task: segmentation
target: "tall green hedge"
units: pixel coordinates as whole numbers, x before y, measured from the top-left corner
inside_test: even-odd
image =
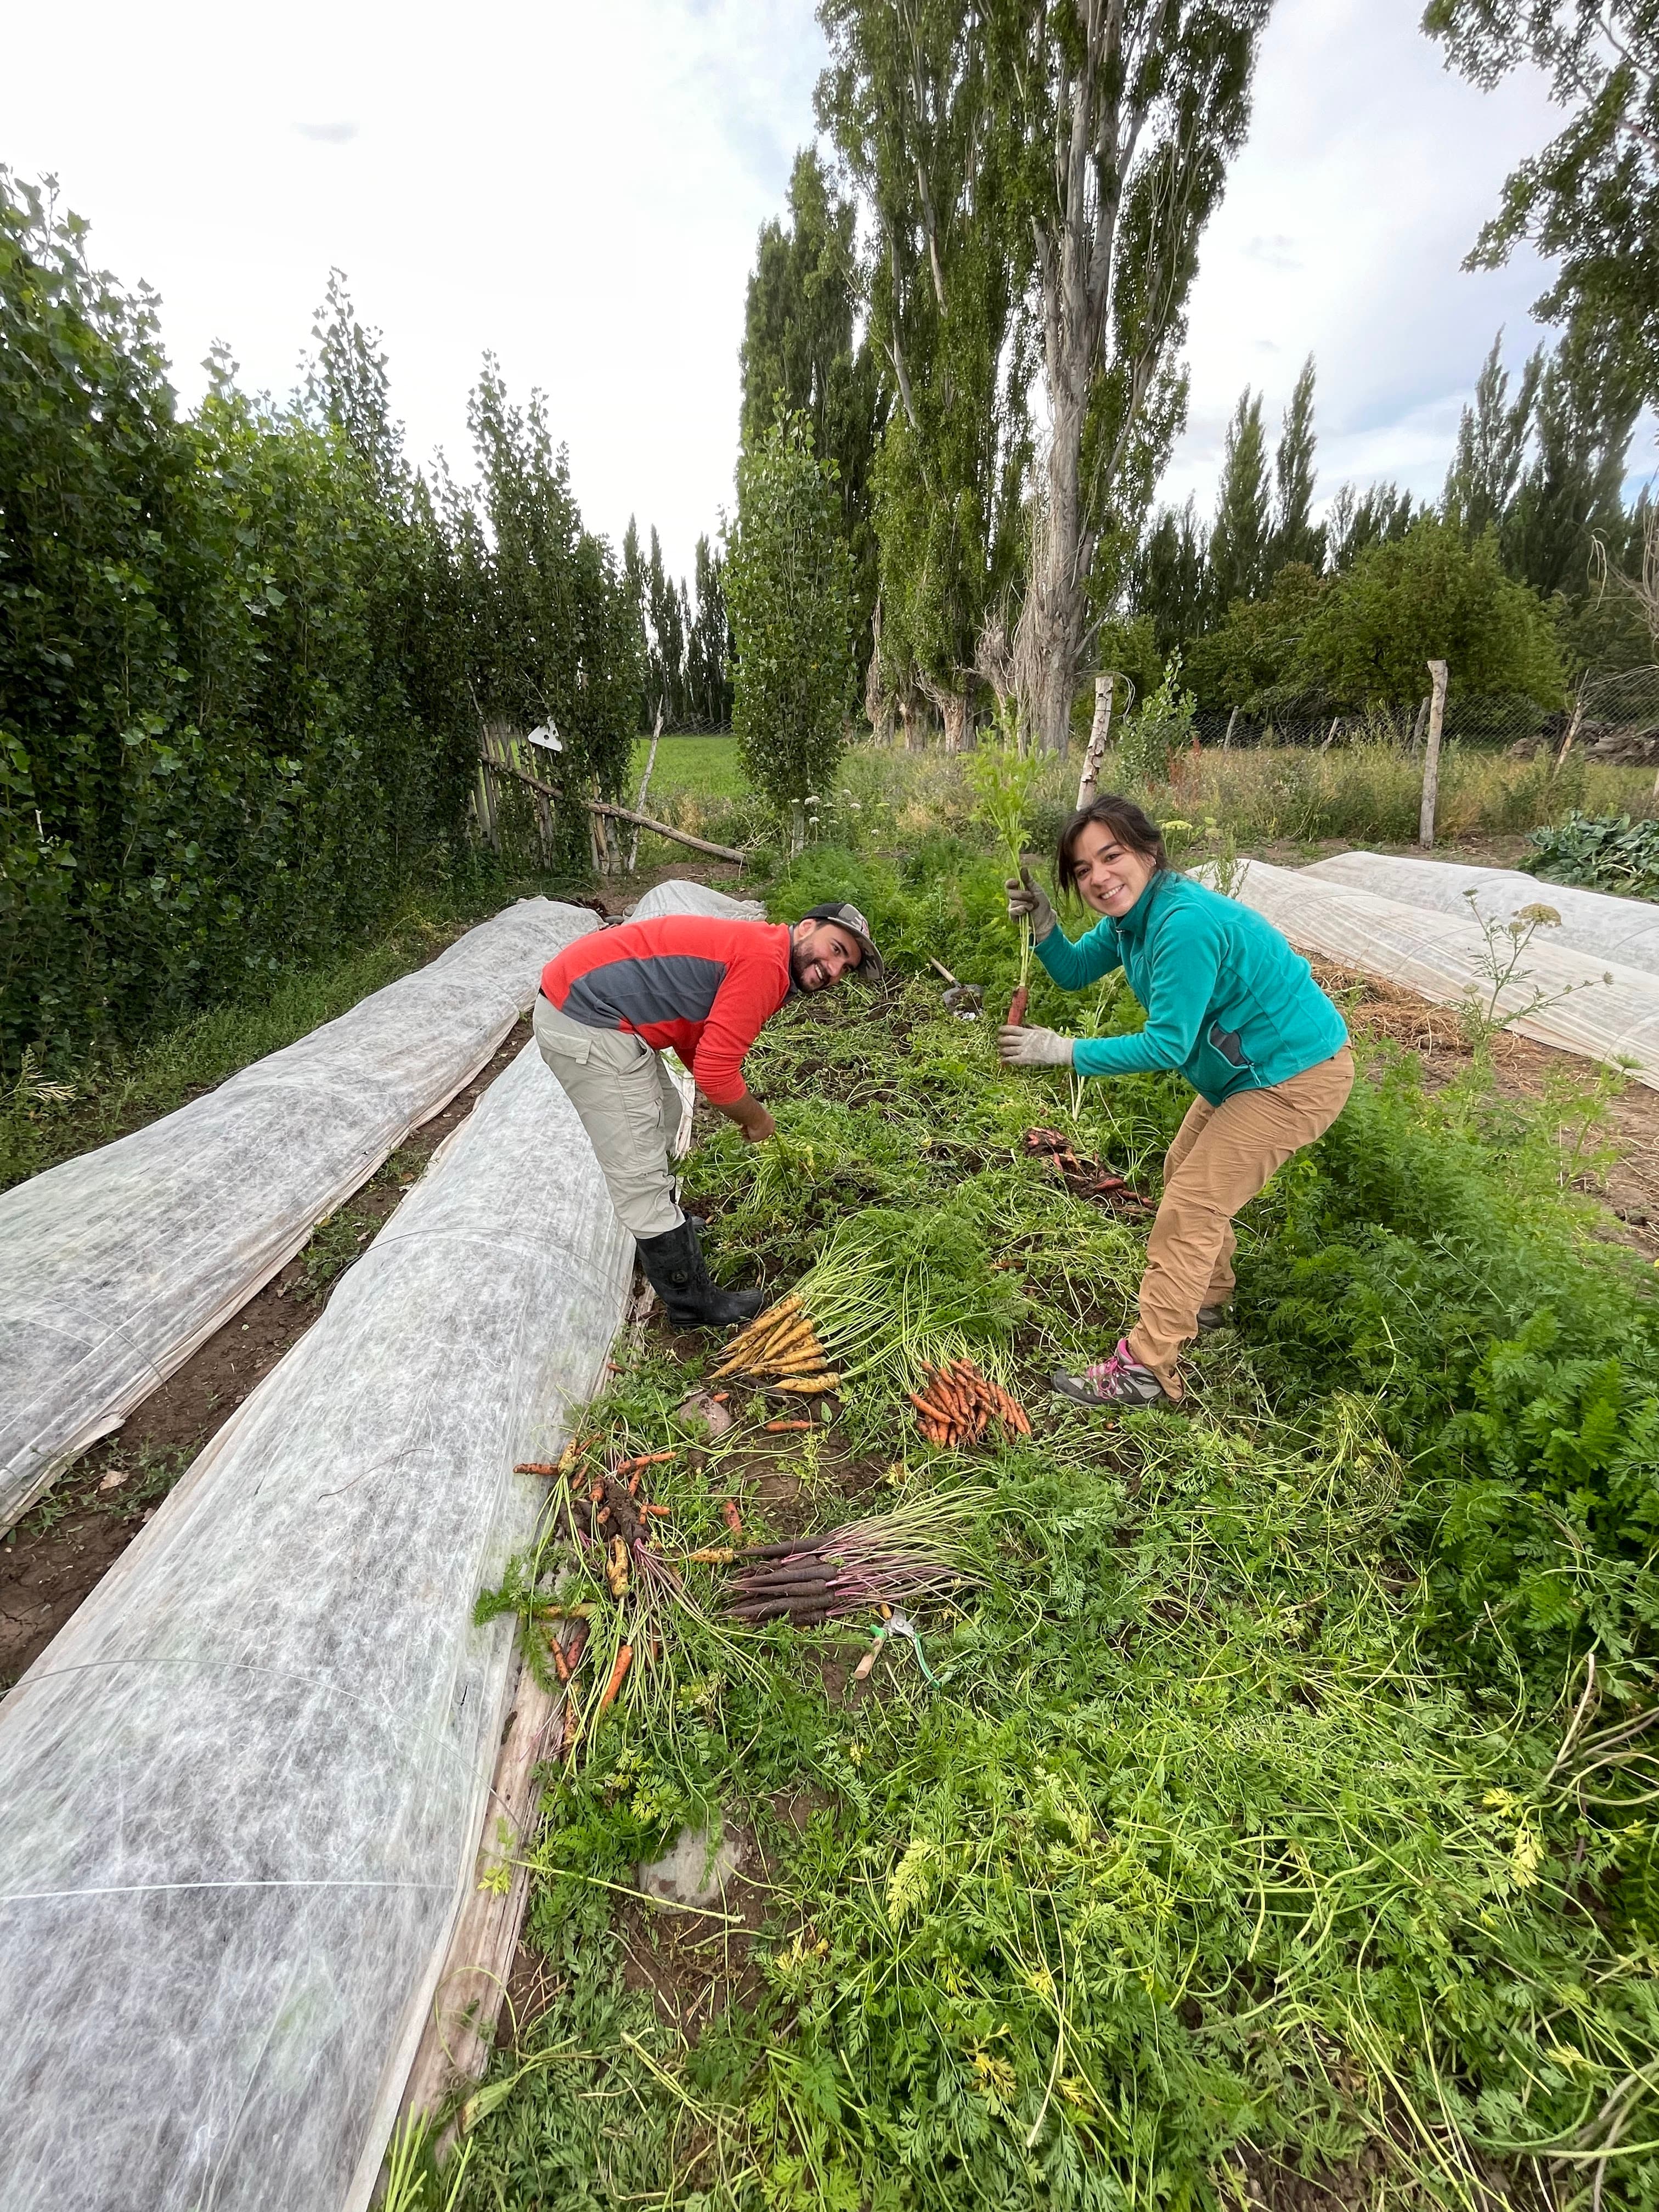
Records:
[[[470,811],[480,714],[556,722],[567,743],[559,769],[572,791],[618,791],[636,718],[636,628],[607,547],[586,533],[538,412],[515,414],[489,364],[473,409],[483,479],[476,493],[428,485],[404,465],[386,404],[386,368],[335,281],[307,392],[282,408],[241,393],[222,358],[197,415],[181,416],[168,380],[152,295],[125,291],[88,261],[85,226],[0,170],[0,1066],[33,1043],[49,1064],[101,1040],[128,1041],[376,926],[411,888],[473,866]],[[585,817],[577,805],[560,811],[567,848],[586,852]]]

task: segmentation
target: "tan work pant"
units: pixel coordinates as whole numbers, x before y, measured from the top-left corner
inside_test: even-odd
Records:
[[[1177,1362],[1182,1347],[1196,1335],[1199,1309],[1227,1303],[1234,1291],[1232,1218],[1296,1152],[1315,1141],[1336,1120],[1352,1090],[1355,1066],[1346,1045],[1330,1059],[1278,1085],[1237,1092],[1217,1107],[1195,1098],[1165,1156],[1164,1193],[1152,1228],[1139,1297],[1139,1321],[1127,1340],[1133,1358],[1156,1374],[1172,1398],[1182,1395]]]
[[[653,1237],[677,1227],[684,1218],[677,1199],[673,1158],[678,1154],[684,1101],[663,1056],[631,1031],[602,1030],[578,1024],[538,994],[533,1017],[533,1032],[544,1060],[568,1097],[588,1135],[620,1223],[637,1241]]]

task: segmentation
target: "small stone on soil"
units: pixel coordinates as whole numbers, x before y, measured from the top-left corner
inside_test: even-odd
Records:
[[[713,1850],[708,1830],[684,1828],[666,1853],[656,1862],[640,1863],[639,1887],[647,1895],[704,1910],[720,1902],[727,1884],[741,1865],[744,1855],[741,1840],[727,1828]]]

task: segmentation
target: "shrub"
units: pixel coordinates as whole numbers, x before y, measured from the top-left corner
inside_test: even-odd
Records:
[[[1178,650],[1171,654],[1162,684],[1146,699],[1127,728],[1118,750],[1118,769],[1122,776],[1147,786],[1168,781],[1172,756],[1190,747],[1198,704],[1192,691],[1181,690],[1182,658]]]
[[[1294,665],[1296,677],[1344,709],[1413,706],[1427,690],[1426,661],[1443,658],[1458,693],[1521,692],[1546,709],[1562,704],[1564,683],[1559,648],[1550,615],[1535,592],[1504,574],[1495,537],[1490,532],[1467,546],[1454,526],[1430,516],[1420,520],[1401,538],[1372,544],[1321,594],[1307,621]]]

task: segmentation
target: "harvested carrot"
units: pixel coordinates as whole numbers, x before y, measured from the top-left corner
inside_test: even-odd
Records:
[[[601,1696],[597,1711],[601,1714],[609,1710],[614,1702],[629,1668],[633,1656],[632,1645],[623,1642],[619,1647],[612,1673]]]
[[[556,1635],[550,1639],[550,1650],[556,1677],[561,1685],[567,1684],[570,1680],[571,1669],[568,1659],[562,1645]]]
[[[672,1509],[664,1504],[647,1502],[641,1510],[644,1515],[665,1518],[672,1517]]]
[[[729,1529],[733,1534],[741,1534],[743,1523],[738,1508],[734,1499],[728,1498],[722,1501],[722,1516]]]
[[[672,1460],[676,1454],[672,1449],[658,1452],[642,1455],[623,1462],[611,1471],[614,1479],[635,1474],[650,1466],[665,1463]]]
[[[781,1393],[800,1395],[815,1395],[837,1389],[842,1386],[842,1377],[835,1372],[794,1376],[787,1376],[775,1383],[775,1388]]]
[[[628,1547],[623,1538],[619,1534],[612,1539],[607,1555],[605,1567],[605,1579],[613,1596],[619,1599],[625,1595],[629,1586],[629,1565]]]
[[[523,1462],[515,1464],[514,1471],[518,1474],[524,1474],[540,1476],[555,1476],[560,1470],[559,1466],[553,1463],[534,1462]]]
[[[1029,1000],[1029,988],[1023,985],[1016,989],[1012,997],[1007,1017],[1007,1024],[1015,1026],[1023,1025]]]
[[[561,1750],[562,1757],[568,1759],[573,1755],[577,1744],[579,1731],[579,1720],[575,1701],[567,1692]]]
[[[684,1555],[689,1563],[717,1565],[731,1565],[736,1560],[737,1553],[732,1547],[702,1547]]]
[[[809,1431],[814,1426],[813,1423],[808,1420],[779,1419],[764,1423],[763,1427],[766,1433],[775,1433]]]
[[[758,1347],[801,1310],[801,1302],[798,1294],[791,1293],[757,1317],[732,1340],[726,1349],[728,1358],[740,1352],[748,1352]]]
[[[729,1390],[723,1390],[711,1394],[711,1402],[720,1404],[725,1404],[729,1399],[731,1394]]]

